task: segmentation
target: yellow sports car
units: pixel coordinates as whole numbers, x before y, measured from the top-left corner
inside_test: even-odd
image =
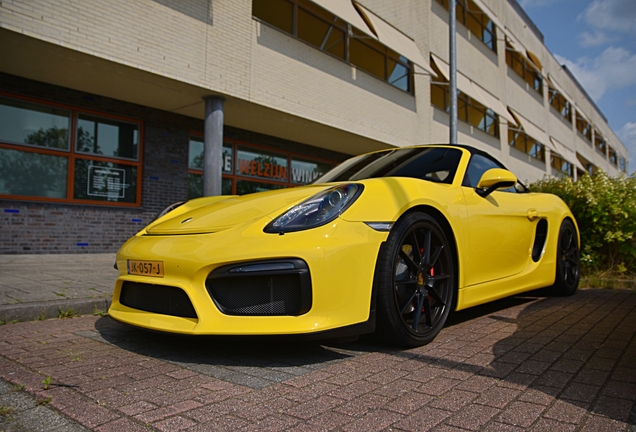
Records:
[[[430,342],[442,328],[450,312],[549,285],[557,295],[572,295],[579,282],[579,235],[575,219],[565,203],[554,195],[531,193],[507,170],[489,154],[467,146],[426,145],[373,152],[349,159],[308,186],[236,196],[203,197],[172,206],[122,246],[116,258],[119,271],[109,315],[119,321],[149,329],[188,334],[229,335],[308,335],[312,337],[340,337],[377,331],[391,341],[404,346],[418,346]]]

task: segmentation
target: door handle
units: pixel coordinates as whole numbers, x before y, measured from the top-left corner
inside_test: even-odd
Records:
[[[535,209],[529,209],[527,213],[527,216],[530,221],[533,221],[539,217],[538,211]]]

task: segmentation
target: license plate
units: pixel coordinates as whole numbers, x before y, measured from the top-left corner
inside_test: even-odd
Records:
[[[128,274],[155,277],[164,277],[164,269],[162,261],[148,261],[128,260],[127,263],[128,270]]]

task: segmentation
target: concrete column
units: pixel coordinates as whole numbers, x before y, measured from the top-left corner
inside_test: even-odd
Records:
[[[204,130],[204,150],[203,173],[203,196],[214,196],[222,194],[222,157],[223,135],[224,113],[224,98],[217,96],[204,97],[205,105]]]

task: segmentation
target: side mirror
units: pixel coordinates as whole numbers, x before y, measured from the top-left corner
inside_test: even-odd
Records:
[[[486,171],[482,176],[477,186],[476,191],[481,197],[486,197],[491,193],[498,189],[504,189],[514,187],[517,182],[517,179],[515,175],[509,171],[499,168],[494,168]]]

